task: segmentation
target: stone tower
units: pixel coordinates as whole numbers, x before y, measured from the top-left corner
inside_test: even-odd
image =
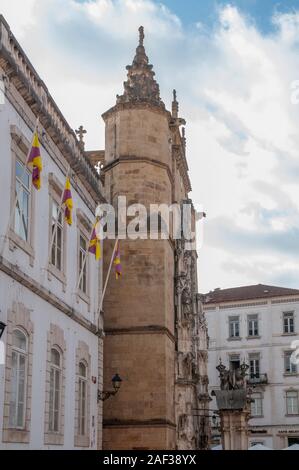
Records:
[[[183,239],[178,242],[170,238],[166,240],[139,239],[135,240],[125,239],[120,242],[123,275],[121,280],[110,279],[104,303],[104,387],[109,389],[112,377],[117,371],[123,379],[122,388],[116,396],[104,403],[104,426],[103,449],[169,449],[184,448],[182,442],[190,442],[189,448],[196,448],[198,440],[198,419],[193,416],[193,409],[198,409],[197,390],[199,374],[197,336],[199,326],[198,321],[196,263],[196,253],[191,251],[185,255]],[[128,73],[123,95],[117,97],[117,104],[103,115],[106,131],[105,161],[103,170],[106,199],[116,207],[118,196],[126,196],[128,207],[134,203],[143,204],[148,210],[151,204],[181,204],[188,199],[188,193],[191,189],[185,155],[185,138],[179,127],[186,123],[178,117],[178,105],[175,92],[171,112],[167,111],[160,97],[159,87],[144,48],[144,29],[139,27],[139,43],[132,65],[127,67]],[[111,256],[112,242],[105,242],[106,273]],[[183,322],[185,331],[179,332]],[[187,366],[182,365],[184,359]]]

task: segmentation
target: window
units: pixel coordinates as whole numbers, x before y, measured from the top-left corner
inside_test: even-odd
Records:
[[[27,242],[29,239],[29,228],[30,206],[30,194],[31,188],[30,177],[30,173],[23,164],[16,160],[15,174],[16,178],[15,183],[16,199],[15,215],[14,230],[17,235],[22,239]]]
[[[294,333],[294,312],[286,312],[284,313],[283,314],[283,330],[284,334],[289,334]]]
[[[249,362],[250,370],[249,368],[250,378],[259,378],[260,376],[260,358],[259,354],[250,354],[249,357]]]
[[[27,337],[21,330],[17,329],[13,331],[12,340],[12,357],[11,380],[11,391],[9,413],[9,426],[12,428],[21,429],[25,428],[26,395],[27,364]]]
[[[239,321],[239,317],[235,316],[237,317],[230,317],[229,320],[229,337],[232,338],[238,338],[240,335]]]
[[[248,336],[251,337],[255,337],[259,335],[258,322],[258,315],[249,315],[248,318]]]
[[[49,409],[49,432],[59,432],[59,418],[60,412],[61,390],[61,355],[57,349],[53,348],[51,350],[50,379],[50,386]]]
[[[251,401],[251,416],[254,417],[261,417],[263,414],[263,401],[262,394],[260,393],[253,393],[251,397],[253,401],[252,403]]]
[[[256,445],[264,445],[264,441],[253,441],[250,443],[250,447],[252,447]]]
[[[299,414],[298,397],[298,391],[294,390],[296,391],[287,391],[286,394],[286,407],[287,415],[297,415]]]
[[[236,370],[240,368],[240,356],[235,354],[230,356],[229,366],[231,371],[232,371]]]
[[[59,214],[59,206],[57,202],[53,200],[52,203],[52,210],[51,233],[51,241],[53,241],[51,255],[51,261],[52,265],[56,267],[61,272],[63,268],[63,215],[61,210]]]
[[[284,356],[284,372],[287,374],[296,374],[297,372],[297,365],[291,362],[291,358],[293,351],[285,351]]]
[[[78,424],[79,436],[84,436],[86,433],[86,425],[87,391],[87,369],[86,365],[82,362],[80,362],[79,367],[79,403]]]
[[[78,275],[79,281],[79,288],[83,293],[87,294],[87,269],[88,259],[86,255],[87,255],[87,240],[84,236],[80,234],[80,239],[79,244],[80,242],[79,251],[79,271]]]

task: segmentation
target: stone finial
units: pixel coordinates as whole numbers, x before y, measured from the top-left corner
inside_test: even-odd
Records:
[[[153,66],[149,64],[149,60],[144,47],[144,27],[140,25],[139,32],[139,43],[137,47],[135,56],[132,65],[127,66],[128,73],[126,82],[124,82],[124,93],[117,97],[117,104],[122,103],[135,103],[146,102],[165,109],[165,105],[160,98],[160,91],[159,86],[155,79],[155,74],[153,70]]]
[[[172,117],[176,119],[178,118],[179,106],[177,99],[177,94],[176,90],[173,90],[173,94],[172,109]]]
[[[139,45],[142,46],[144,45],[144,39],[145,37],[144,32],[144,28],[145,27],[141,26],[139,28]]]
[[[79,138],[79,144],[82,149],[83,151],[85,147],[84,136],[87,132],[82,125],[75,131],[75,132]]]

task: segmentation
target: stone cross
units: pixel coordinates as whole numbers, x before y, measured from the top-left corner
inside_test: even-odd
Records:
[[[78,128],[80,129],[75,130],[75,131],[79,138],[79,145],[80,145],[83,150],[85,146],[84,139],[84,135],[88,133],[87,132],[82,125]]]

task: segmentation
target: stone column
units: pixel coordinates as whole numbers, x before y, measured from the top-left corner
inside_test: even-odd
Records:
[[[215,394],[221,422],[221,429],[223,450],[248,450],[248,421],[250,416],[248,396],[245,389],[238,390],[222,390],[214,391]]]

